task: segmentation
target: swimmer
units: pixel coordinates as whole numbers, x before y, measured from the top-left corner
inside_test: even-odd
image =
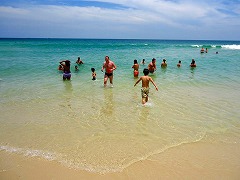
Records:
[[[91,68],[92,74],[92,80],[96,80],[96,75],[95,68]]]
[[[76,62],[78,65],[83,64],[83,62],[80,58],[79,56]]]
[[[139,65],[136,59],[135,58],[134,63],[132,67],[134,69],[133,73],[134,77],[138,77],[139,73],[138,68],[139,70]]]
[[[163,59],[163,62],[161,63],[161,67],[164,68],[168,67],[167,66],[166,59]]]
[[[70,61],[68,60],[65,60],[58,62],[61,63],[59,64],[63,66],[63,80],[67,80],[65,79],[70,80],[71,78],[70,63]]]
[[[105,56],[105,62],[103,63],[102,70],[101,69],[102,73],[105,68],[104,83],[104,87],[106,87],[108,78],[110,79],[110,83],[112,87],[113,85],[113,71],[116,70],[117,67],[116,66],[113,61],[110,60],[109,56]]]
[[[154,58],[153,57],[152,62],[149,63],[148,68],[148,69],[150,73],[154,73],[156,70],[156,59]]]
[[[78,71],[79,70],[77,65],[75,65],[75,71]]]
[[[177,65],[177,67],[181,67],[181,62],[180,59]]]
[[[147,103],[145,102],[148,102],[149,86],[149,82],[151,82],[155,87],[158,92],[158,88],[157,86],[151,77],[148,76],[149,72],[148,68],[143,70],[144,76],[141,76],[136,82],[134,86],[135,87],[141,80],[142,82],[142,86],[141,90],[142,98],[142,103],[143,105]]]
[[[190,65],[190,67],[196,67],[196,64],[194,59],[192,59],[192,61]]]

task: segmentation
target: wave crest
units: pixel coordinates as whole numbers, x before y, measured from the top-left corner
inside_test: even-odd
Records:
[[[196,48],[203,48],[201,47],[206,48],[222,48],[229,49],[240,50],[240,45],[234,45],[236,44],[230,45],[199,45],[195,44],[197,45],[191,45],[191,47]]]

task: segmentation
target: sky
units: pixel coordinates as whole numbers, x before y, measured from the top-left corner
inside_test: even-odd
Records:
[[[200,40],[240,40],[240,0],[147,0],[0,0],[0,38],[92,38],[115,39],[167,39]]]

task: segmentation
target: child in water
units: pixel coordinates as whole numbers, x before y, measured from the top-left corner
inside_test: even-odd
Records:
[[[75,71],[76,71],[80,70],[77,68],[79,67],[75,65]]]
[[[134,65],[131,67],[135,70],[134,71],[133,73],[134,77],[138,77],[139,73],[138,68],[139,70],[139,65],[136,59],[134,61]]]
[[[92,74],[92,80],[96,80],[96,75],[95,68],[91,68]]]
[[[177,67],[181,67],[181,61],[180,59],[177,65]]]
[[[144,76],[141,76],[137,81],[134,86],[135,87],[141,80],[142,82],[142,86],[141,90],[142,98],[142,102],[143,106],[148,100],[149,88],[149,81],[154,85],[157,91],[158,91],[158,88],[152,78],[148,76],[149,72],[148,68],[143,70]]]

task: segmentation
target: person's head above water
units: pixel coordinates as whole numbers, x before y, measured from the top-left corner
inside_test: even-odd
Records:
[[[145,76],[149,74],[149,70],[145,68],[143,71],[143,72]]]

